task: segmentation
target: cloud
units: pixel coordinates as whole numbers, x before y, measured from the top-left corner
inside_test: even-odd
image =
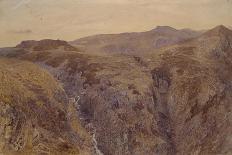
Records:
[[[23,5],[27,4],[32,0],[21,0],[17,3],[16,4],[13,8],[13,10],[14,10],[22,6]]]
[[[8,31],[9,33],[20,34],[29,34],[33,33],[32,30],[28,29],[24,29],[26,30],[12,30]]]

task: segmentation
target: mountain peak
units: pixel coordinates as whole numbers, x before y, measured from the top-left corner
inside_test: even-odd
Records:
[[[164,32],[173,31],[171,32],[177,31],[175,28],[168,26],[158,26],[154,29],[152,29],[152,31],[159,32]]]
[[[228,30],[228,28],[223,25],[219,25],[214,28],[213,29],[220,31]]]
[[[223,25],[218,25],[220,26],[217,26],[214,28],[206,32],[205,35],[210,36],[219,35],[224,34],[222,35],[232,34],[232,31]]]

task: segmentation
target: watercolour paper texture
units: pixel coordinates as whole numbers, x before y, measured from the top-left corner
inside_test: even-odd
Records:
[[[232,0],[226,0],[62,0],[0,0],[0,155],[167,155],[228,155],[232,154],[232,55]]]

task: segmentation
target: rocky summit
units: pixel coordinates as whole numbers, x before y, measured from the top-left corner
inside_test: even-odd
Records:
[[[205,32],[194,31],[189,29],[178,30],[167,26],[160,26],[150,31],[138,33],[128,33],[90,36],[70,42],[58,40],[24,41],[15,47],[1,48],[0,50],[0,154],[35,154],[39,154],[112,155],[232,155],[232,108],[231,104],[232,98],[232,31],[221,25]]]

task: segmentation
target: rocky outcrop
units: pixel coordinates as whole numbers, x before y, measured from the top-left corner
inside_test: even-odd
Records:
[[[36,51],[40,51],[51,50],[57,49],[61,47],[65,48],[64,49],[64,50],[71,51],[77,51],[78,49],[70,45],[65,41],[59,40],[54,40],[47,39],[38,41],[31,40],[27,41],[23,41],[18,45],[15,47],[19,48],[28,49]]]

